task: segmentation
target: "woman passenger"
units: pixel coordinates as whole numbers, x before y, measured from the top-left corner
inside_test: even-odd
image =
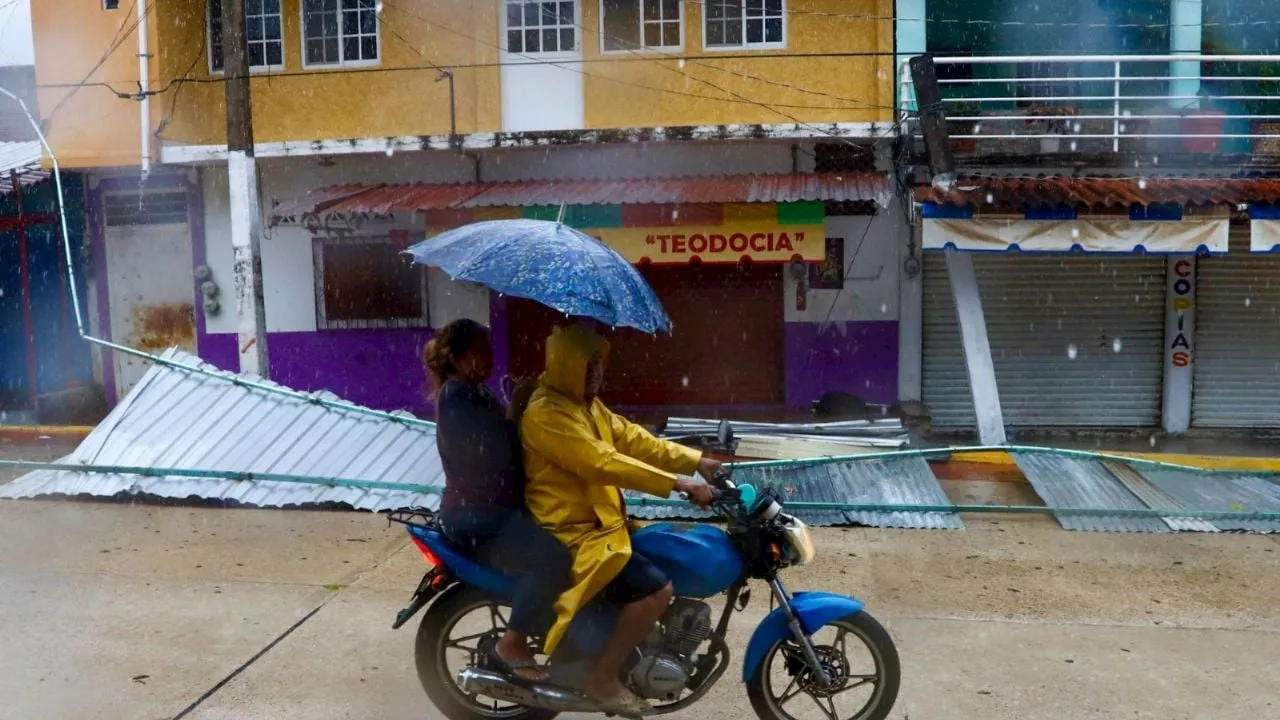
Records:
[[[515,583],[508,627],[494,648],[495,659],[518,679],[546,681],[549,675],[535,663],[528,638],[545,633],[554,618],[553,605],[557,597],[569,584],[571,560],[567,547],[530,519],[525,507],[521,446],[515,424],[508,416],[500,401],[483,385],[493,374],[493,354],[488,330],[475,320],[459,319],[444,327],[426,346],[423,353],[424,364],[434,386],[437,414],[437,442],[446,481],[439,514],[442,531],[451,541],[474,552],[477,560],[506,574]]]

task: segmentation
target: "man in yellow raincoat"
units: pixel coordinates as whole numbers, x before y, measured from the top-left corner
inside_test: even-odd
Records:
[[[694,502],[704,506],[712,500],[711,486],[685,478],[695,471],[710,479],[720,465],[691,448],[655,438],[642,428],[610,412],[598,398],[609,346],[601,336],[579,325],[555,328],[546,345],[546,369],[519,422],[527,477],[526,500],[534,520],[570,547],[573,558],[571,587],[560,596],[555,607],[557,619],[543,646],[548,655],[554,651],[575,613],[599,593],[622,607],[617,625],[583,690],[608,711],[634,716],[650,707],[622,685],[618,677],[625,657],[640,643],[664,612],[673,594],[670,582],[660,570],[642,556],[633,556],[622,489],[635,490],[665,498],[674,490],[687,493]]]

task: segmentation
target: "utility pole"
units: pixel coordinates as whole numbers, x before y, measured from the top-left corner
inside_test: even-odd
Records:
[[[269,368],[261,253],[262,223],[252,124],[250,69],[246,43],[245,0],[222,0],[223,41],[222,45],[224,65],[231,237],[234,253],[234,280],[237,303],[238,351],[241,373],[269,378]]]

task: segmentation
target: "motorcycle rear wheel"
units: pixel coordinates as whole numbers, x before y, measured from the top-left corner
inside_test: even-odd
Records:
[[[865,612],[858,612],[827,623],[813,635],[814,648],[833,682],[824,687],[813,678],[797,644],[789,637],[775,642],[766,653],[761,666],[747,682],[748,695],[753,709],[761,720],[884,720],[893,709],[899,690],[901,672],[898,654],[891,637],[879,622]],[[836,708],[835,701],[842,693],[866,686],[871,686],[870,698],[848,716]],[[855,673],[850,662],[849,639],[859,640],[874,662],[874,673]],[[774,694],[776,682],[771,670],[783,670],[783,679],[791,679],[780,696]],[[819,637],[828,630],[835,630],[836,639],[829,644]],[[787,708],[806,710],[805,715],[797,715]]]
[[[458,650],[458,638],[450,639],[460,620],[478,610],[487,610],[493,618],[505,618],[503,609],[509,609],[509,605],[496,601],[486,594],[465,585],[455,585],[438,597],[424,615],[417,632],[415,644],[415,664],[420,682],[429,699],[450,720],[551,720],[559,714],[553,711],[513,705],[500,707],[477,696],[465,694],[457,684],[455,673],[451,671],[445,657],[448,650]],[[494,640],[505,627],[505,621],[500,624],[495,620],[493,631]],[[477,638],[477,647],[488,638]]]

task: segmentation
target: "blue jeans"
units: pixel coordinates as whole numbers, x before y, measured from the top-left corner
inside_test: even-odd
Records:
[[[439,514],[443,533],[454,543],[472,552],[476,560],[503,573],[512,580],[514,587],[508,628],[529,636],[540,636],[546,632],[554,620],[553,605],[558,596],[570,584],[572,559],[568,548],[551,534],[537,525],[524,513],[501,507],[457,507],[442,509]]]

